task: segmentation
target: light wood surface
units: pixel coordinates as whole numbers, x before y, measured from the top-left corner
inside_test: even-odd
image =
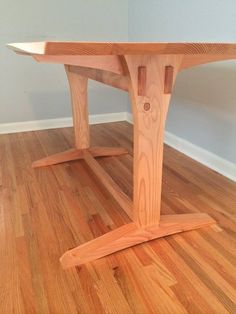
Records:
[[[66,252],[60,259],[62,266],[66,268],[86,263],[126,248],[161,237],[185,231],[200,228],[214,223],[214,220],[206,214],[202,213],[197,214],[169,215],[162,215],[159,225],[155,224],[145,228],[140,228],[134,223],[127,224],[107,233],[102,236],[97,238]]]
[[[191,55],[185,55],[183,58],[181,66],[181,69],[187,69],[191,67],[195,66],[212,62],[223,61],[227,60],[231,60],[236,59],[236,55],[228,54],[223,54],[219,53],[219,54],[212,55],[204,54],[195,55],[194,57]]]
[[[147,67],[145,66],[138,66],[138,74],[136,74],[137,76],[137,86],[138,92],[137,90],[138,96],[144,96],[146,95],[147,79]]]
[[[174,58],[167,56],[126,56],[125,60],[131,80],[130,89],[134,126],[134,195],[133,199],[134,203],[134,221],[141,226],[153,225],[154,224],[158,225],[160,217],[161,187],[162,181],[163,137],[164,135],[164,127],[170,99],[170,94],[164,94],[165,78],[165,66],[172,66],[173,70],[174,80],[177,74],[182,58],[177,56]]]
[[[70,149],[63,152],[53,154],[47,157],[45,157],[32,163],[32,167],[34,168],[47,166],[74,160],[82,159],[84,158],[84,154],[83,153],[85,149]],[[125,154],[129,153],[128,152],[127,150],[121,147],[90,147],[88,150],[93,157],[117,156]]]
[[[78,267],[73,267],[65,271],[60,267],[59,258],[68,249],[91,240],[131,222],[119,205],[102,186],[83,161],[76,161],[45,168],[32,169],[31,164],[34,160],[69,149],[74,143],[74,132],[71,128],[0,135],[0,199],[0,313],[17,313],[21,314],[42,313],[78,314],[129,313],[149,314],[154,313],[235,313],[236,251],[235,231],[236,227],[236,183],[229,180],[169,147],[165,145],[164,152],[163,183],[161,208],[164,215],[207,213],[219,223],[216,225],[181,233],[151,241],[127,249]],[[132,126],[124,122],[90,126],[91,146],[124,146],[131,154],[116,157],[99,158],[98,162],[130,197],[132,196]]]
[[[102,70],[112,72],[116,74],[123,74],[123,69],[119,56],[114,55],[98,56],[85,56],[87,55],[80,56],[80,58],[79,59],[77,55],[40,55],[36,54],[38,55],[33,55],[33,57],[36,61],[46,63],[55,63],[64,64],[82,67],[86,68],[90,68],[98,70]]]
[[[84,159],[87,164],[93,172],[100,180],[101,182],[111,194],[122,208],[128,215],[131,219],[132,217],[132,208],[133,210],[132,202],[129,197],[125,194],[113,180],[93,157],[91,153],[88,151],[84,151],[83,156]]]
[[[73,72],[88,78],[105,84],[125,91],[128,91],[128,84],[129,84],[127,76],[117,74],[110,71],[95,69],[85,67],[75,66],[69,66],[70,72]]]
[[[46,157],[35,162],[32,167],[46,166],[77,159],[83,159],[92,171],[116,200],[120,206],[131,219],[137,230],[131,234],[132,241],[127,241],[118,230],[107,235],[103,239],[110,239],[108,244],[99,247],[103,240],[99,237],[86,245],[76,247],[73,252],[78,252],[77,260],[80,264],[105,255],[135,244],[146,241],[146,237],[138,236],[151,230],[152,238],[169,235],[170,231],[167,224],[162,224],[161,205],[163,156],[163,143],[165,123],[171,95],[178,72],[186,68],[199,64],[227,59],[236,59],[236,44],[216,43],[123,43],[91,42],[43,42],[41,43],[28,43],[12,44],[8,46],[18,53],[29,55],[41,62],[54,62],[64,64],[68,79],[70,88],[75,138],[74,149],[62,153]],[[88,79],[92,79],[129,92],[132,107],[134,126],[134,152],[133,175],[133,203],[129,198],[103,169],[94,158],[100,156],[93,153],[90,141],[88,118],[87,89]],[[178,224],[173,228],[173,233],[188,230],[192,225],[192,229],[214,222],[206,213],[203,219],[194,221],[194,216],[184,219],[180,228]],[[68,265],[75,265],[75,260],[69,249],[62,259],[64,267]],[[83,247],[86,247],[86,254],[83,253]],[[136,234],[138,239],[133,240]],[[123,228],[129,228],[129,224]],[[100,152],[104,149],[100,147]],[[119,247],[118,243],[122,243]]]
[[[65,65],[65,68],[69,83],[71,95],[71,99],[73,115],[73,121],[75,136],[75,149],[85,149],[89,148],[90,144],[89,131],[88,114],[87,93],[88,78],[80,75],[77,73],[70,70],[70,66]]]
[[[119,74],[121,74],[123,70],[118,56],[127,55],[148,55],[152,54],[157,55],[182,55],[182,64],[180,69],[185,69],[194,66],[211,62],[236,59],[236,43],[182,43],[148,42],[122,42],[118,43],[110,42],[56,42],[51,41],[47,42],[12,43],[6,46],[11,49],[20,54],[30,55],[35,58],[38,62],[44,62],[57,63],[95,68],[113,72]]]
[[[13,43],[8,45],[9,48],[14,50],[23,54],[52,55],[133,55],[156,54],[160,55],[165,54],[193,55],[206,54],[214,55],[221,54],[230,54],[236,56],[236,43],[183,43],[149,42],[61,42],[63,41],[58,42],[48,41],[49,42]]]
[[[174,67],[171,65],[167,65],[166,67],[165,65],[165,69],[164,84],[164,94],[171,94],[172,92],[173,83],[174,73]]]

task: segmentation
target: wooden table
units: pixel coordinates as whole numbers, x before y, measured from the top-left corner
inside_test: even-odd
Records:
[[[99,42],[35,42],[31,43],[19,43],[7,45],[19,54],[31,56],[39,62],[44,62],[64,64],[70,87],[73,112],[73,120],[75,135],[75,147],[67,151],[50,156],[34,162],[33,167],[47,166],[78,159],[83,159],[131,219],[131,222],[107,233],[95,239],[71,249],[64,253],[60,260],[64,268],[85,263],[137,244],[187,230],[191,230],[214,223],[213,219],[204,213],[169,215],[161,215],[160,209],[161,203],[162,170],[163,158],[163,140],[165,123],[172,90],[178,72],[196,65],[216,61],[230,59],[236,59],[236,44],[192,43],[121,43]],[[88,78],[129,92],[131,98],[134,126],[133,201],[125,194],[94,158],[102,156],[114,156],[128,153],[125,149],[118,147],[90,147],[87,99],[87,88]]]

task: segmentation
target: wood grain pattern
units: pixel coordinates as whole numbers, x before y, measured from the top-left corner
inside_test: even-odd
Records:
[[[165,67],[165,71],[164,88],[164,93],[166,94],[170,94],[172,93],[173,81],[174,70],[173,66],[167,66]]]
[[[212,62],[222,61],[227,60],[231,60],[236,59],[236,55],[226,54],[222,54],[224,53],[220,54],[213,54],[207,55],[209,54],[190,55],[185,55],[183,56],[183,60],[181,66],[181,70],[187,69],[192,67],[195,66]]]
[[[71,100],[73,112],[73,121],[75,136],[75,145],[76,149],[85,149],[89,148],[90,144],[89,132],[88,113],[87,94],[87,90],[88,78],[80,75],[78,73],[70,71],[70,66],[65,65],[65,68],[69,83],[71,96]]]
[[[57,153],[43,158],[33,162],[32,165],[33,168],[49,166],[49,165],[53,165],[61,163],[80,159],[83,159],[84,153],[83,155],[84,149],[70,149],[63,152]],[[126,149],[119,147],[89,147],[88,150],[94,158],[95,157],[116,156],[117,156],[129,153]]]
[[[62,42],[58,42],[48,41],[50,42],[18,43],[8,44],[7,46],[14,51],[32,55],[36,54],[41,55],[125,55],[160,54],[197,55],[201,54],[216,55],[220,54],[223,55],[228,54],[232,55],[236,58],[236,43],[175,43],[153,42]]]
[[[145,66],[139,66],[138,69],[138,85],[137,83],[138,89],[138,95],[141,96],[145,96],[146,94],[146,76],[147,76],[146,72],[147,70]]]
[[[46,130],[5,135],[0,135],[0,231],[0,256],[1,260],[0,275],[0,313],[59,313],[63,314],[88,313],[136,313],[235,313],[236,252],[235,225],[236,206],[235,183],[171,148],[165,145],[161,213],[167,215],[206,212],[218,221],[218,227],[203,228],[147,242],[84,265],[63,271],[58,262],[60,256],[68,249],[96,238],[129,222],[118,205],[101,186],[101,184],[87,173],[87,167],[83,161],[79,161],[41,169],[31,169],[31,163],[43,156],[66,150],[74,144],[74,133],[72,128]],[[113,146],[123,146],[132,153],[132,126],[125,122],[91,125],[91,141],[94,146],[108,145]],[[132,189],[132,155],[125,155],[120,157],[99,159],[99,163],[114,179],[120,186]]]
[[[133,218],[133,207],[132,202],[129,198],[119,187],[105,171],[93,157],[91,153],[88,152],[90,151],[84,151],[83,156],[84,159],[87,164],[92,170],[96,176],[100,179],[101,182],[111,194],[114,198],[119,204],[129,217]]]
[[[123,74],[123,70],[122,65],[120,61],[119,56],[112,55],[92,56],[88,56],[84,55],[79,57],[79,59],[77,55],[40,55],[36,54],[38,55],[33,55],[34,59],[39,62],[50,63],[57,63],[61,64],[72,65],[89,68],[103,70],[118,74]]]
[[[184,214],[182,215],[167,215],[161,216],[160,224],[155,226],[151,226],[144,228],[140,228],[134,223],[127,224],[118,228],[84,244],[77,247],[66,252],[60,259],[63,268],[67,268],[86,263],[124,249],[134,245],[152,240],[161,237],[189,230],[200,228],[214,223],[214,220],[206,214]]]
[[[166,117],[170,99],[170,94],[164,94],[165,72],[165,67],[170,65],[174,68],[173,75],[173,83],[182,60],[181,57],[151,56],[125,56],[125,60],[131,80],[130,91],[134,124],[134,194],[133,198],[134,206],[134,221],[143,226],[158,224],[160,217],[161,187],[162,181],[163,136]],[[138,77],[138,69],[141,63],[145,67],[147,72],[146,79],[146,96],[139,96]]]
[[[107,71],[104,70],[94,69],[84,67],[74,66],[70,66],[70,71],[76,73],[80,75],[88,78],[105,84],[125,91],[128,91],[128,80],[127,76],[121,75]]]

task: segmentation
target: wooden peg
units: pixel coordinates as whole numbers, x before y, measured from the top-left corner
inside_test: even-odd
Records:
[[[164,93],[166,94],[170,94],[172,92],[173,80],[173,76],[174,70],[173,66],[165,66],[165,72],[164,89]]]
[[[145,96],[146,94],[146,66],[139,66],[138,69],[138,95],[141,96]]]

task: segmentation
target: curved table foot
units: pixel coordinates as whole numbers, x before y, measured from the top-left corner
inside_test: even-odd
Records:
[[[97,238],[65,252],[60,259],[61,264],[64,269],[89,262],[108,255],[120,250],[154,239],[169,235],[210,225],[215,222],[210,216],[204,213],[198,213],[194,214],[164,215],[161,216],[160,225],[155,225],[142,228],[133,223],[126,224]]]
[[[41,167],[58,164],[61,163],[74,160],[82,159],[85,151],[86,151],[90,152],[93,157],[117,156],[123,154],[127,154],[128,152],[127,150],[121,147],[90,147],[92,148],[84,149],[70,149],[66,151],[51,155],[41,159],[34,162],[33,161],[32,167],[34,168]]]

